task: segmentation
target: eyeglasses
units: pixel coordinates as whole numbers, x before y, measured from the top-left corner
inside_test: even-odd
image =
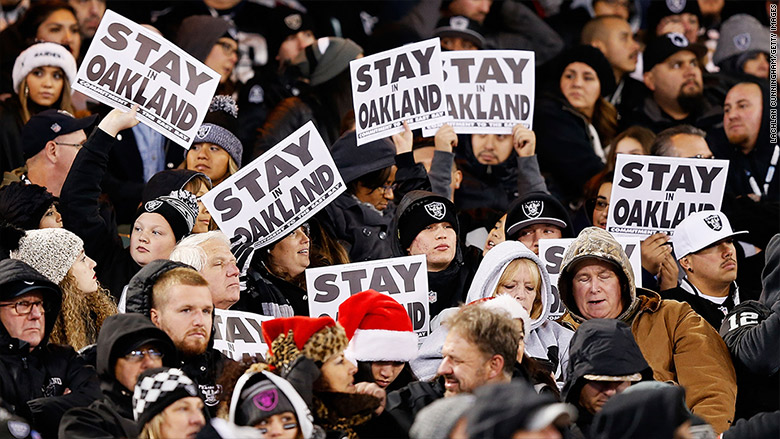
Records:
[[[594,210],[597,211],[602,211],[606,209],[607,209],[610,203],[602,199],[596,199],[595,201]]]
[[[17,314],[22,315],[27,315],[31,313],[34,306],[38,305],[41,311],[45,312],[49,310],[49,306],[40,300],[36,301],[30,301],[24,300],[18,302],[6,304],[0,304],[0,307],[9,307],[13,306]]]
[[[220,46],[226,56],[231,56],[234,54],[238,54],[238,47],[226,42],[217,42],[216,45]]]
[[[160,351],[153,348],[148,348],[150,349],[134,350],[125,355],[124,358],[127,361],[136,363],[141,361],[147,356],[152,359],[159,359],[163,358],[164,354]]]
[[[385,184],[376,188],[376,190],[381,190],[384,194],[388,191],[394,191],[397,189],[398,185],[397,183],[392,183],[394,184]]]
[[[75,147],[79,149],[83,147],[86,140],[84,142],[77,144],[73,143],[69,143],[61,142],[54,141],[55,144],[68,146]]]

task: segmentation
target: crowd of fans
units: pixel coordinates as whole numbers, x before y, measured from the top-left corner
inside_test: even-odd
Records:
[[[79,438],[581,438],[771,438],[780,435],[780,177],[776,122],[777,64],[770,63],[771,20],[777,17],[777,1],[669,0],[430,0],[351,2],[329,1],[215,0],[142,2],[111,0],[3,0],[0,6],[0,348],[0,436]],[[517,124],[510,134],[458,134],[446,123],[430,138],[411,130],[357,146],[349,63],[357,58],[438,36],[443,50],[516,49],[534,51],[536,84],[532,130]],[[219,86],[191,147],[183,148],[136,119],[137,108],[114,110],[70,89],[107,7],[160,34],[218,73]],[[310,120],[324,139],[347,190],[296,229],[261,248],[234,246],[199,199]],[[729,160],[721,209],[688,213],[671,235],[656,233],[641,241],[641,267],[633,267],[621,244],[605,230],[618,154]],[[340,305],[337,319],[310,314],[305,269],[411,255],[426,255],[430,333],[420,341],[406,309],[390,295],[371,290],[356,293]],[[235,361],[214,347],[216,310],[237,310],[268,317],[261,327],[268,355]],[[539,255],[540,239],[573,238],[560,261],[557,285]]]

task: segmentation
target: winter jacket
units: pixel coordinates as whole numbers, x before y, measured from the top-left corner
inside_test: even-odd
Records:
[[[624,307],[617,319],[629,324],[635,339],[658,381],[674,381],[686,388],[686,402],[693,412],[710,423],[717,432],[724,432],[733,421],[736,396],[736,379],[733,365],[725,344],[712,327],[687,304],[671,300],[663,300],[656,292],[636,288],[630,263],[620,244],[607,232],[594,226],[584,229],[564,254],[558,285],[559,294],[574,320],[580,322],[586,320],[577,308],[572,291],[573,268],[581,259],[596,258],[613,264],[621,281]]]
[[[407,192],[414,190],[430,190],[430,185],[423,165],[414,162],[414,155],[410,152],[394,156],[397,168],[396,181],[398,189],[394,191],[395,203],[389,203],[386,209],[380,212],[371,205],[361,202],[354,196],[346,192],[341,194],[337,199],[328,205],[316,217],[329,234],[345,244],[352,262],[358,262],[388,258],[393,256],[393,247],[391,234],[396,206]],[[361,176],[371,171],[363,172],[359,169],[349,169],[350,174]],[[371,169],[372,165],[366,164],[366,168]]]
[[[640,373],[643,380],[653,380],[653,371],[645,360],[627,324],[615,320],[601,319],[596,319],[585,322],[574,335],[569,352],[568,374],[564,390],[564,401],[575,405],[579,412],[576,427],[582,437],[589,437],[590,427],[593,420],[593,415],[579,404],[579,400],[582,388],[586,383],[585,375],[625,376]]]
[[[537,139],[537,152],[540,169],[546,180],[547,186],[552,194],[568,203],[577,201],[583,196],[582,189],[587,181],[602,170],[605,164],[594,150],[594,140],[589,129],[589,123],[581,113],[575,109],[563,98],[548,98],[540,98],[535,108],[534,121],[534,129]]]
[[[75,408],[68,411],[60,422],[59,435],[60,439],[100,439],[136,437],[140,432],[133,416],[132,389],[127,389],[116,379],[114,369],[118,356],[134,343],[143,340],[153,344],[164,353],[163,364],[169,366],[177,364],[176,349],[169,337],[160,329],[153,325],[149,319],[138,314],[122,314],[108,318],[102,328],[97,347],[97,367],[101,382],[102,398],[83,408]]]
[[[216,328],[213,322],[214,313],[212,309],[212,326],[208,345],[204,353],[193,357],[180,359],[178,367],[197,384],[206,408],[212,416],[216,416],[217,407],[222,390],[222,386],[217,384],[217,378],[221,376],[224,366],[233,361],[217,350],[213,348],[214,336]],[[153,287],[158,278],[164,273],[175,268],[184,267],[191,267],[183,263],[166,260],[155,260],[146,265],[138,274],[131,279],[127,289],[127,299],[126,312],[140,313],[149,318],[151,310]]]
[[[686,278],[682,280],[680,285],[674,288],[660,292],[660,296],[665,300],[674,300],[688,303],[694,311],[705,319],[714,329],[718,330],[726,314],[742,301],[741,300],[738,287],[735,282],[731,285],[730,293],[726,300],[723,304],[718,304],[702,296],[701,292]]]
[[[0,263],[0,292],[3,285],[15,281],[38,281],[51,285],[52,293],[44,296],[51,309],[45,313],[44,336],[40,344],[31,350],[27,342],[11,337],[4,325],[0,324],[0,399],[7,408],[15,414],[27,419],[43,437],[56,437],[58,424],[64,413],[70,408],[86,406],[101,396],[95,369],[87,365],[70,346],[48,344],[48,339],[61,306],[61,298],[53,292],[60,289],[22,261],[6,259]],[[0,296],[0,300],[12,299]],[[71,391],[64,395],[66,389]]]
[[[291,317],[295,315],[308,316],[309,312],[307,295],[306,291],[293,284],[270,273],[263,262],[256,255],[247,271],[246,284],[246,290],[241,293],[239,301],[232,306],[231,310],[244,311],[274,317]]]
[[[723,433],[722,439],[743,439],[766,438],[777,437],[777,434],[780,429],[780,411],[759,413],[749,419],[740,419],[730,429]]]
[[[747,418],[761,412],[780,410],[780,340],[777,335],[780,331],[780,235],[775,235],[765,250],[766,265],[763,274],[764,289],[760,301],[746,301],[736,307],[724,318],[720,332],[732,356],[737,374],[737,380],[740,391],[737,396],[736,411],[736,419]]]
[[[98,263],[95,269],[99,282],[109,289],[114,297],[118,298],[129,281],[141,268],[132,258],[128,249],[125,249],[117,235],[113,231],[116,225],[109,225],[100,213],[99,200],[101,193],[101,182],[106,172],[110,152],[117,140],[98,128],[92,134],[76,156],[61,191],[59,210],[62,216],[64,227],[78,235],[84,242],[84,250]]]
[[[461,210],[476,208],[490,208],[505,212],[512,201],[527,193],[547,190],[544,180],[541,176],[536,156],[526,157],[518,157],[513,150],[505,162],[494,165],[481,164],[474,155],[471,143],[471,135],[461,135],[456,150],[456,162],[463,175],[460,187],[455,192],[455,204]]]
[[[459,245],[457,245],[455,257],[446,269],[438,272],[428,272],[429,292],[429,312],[432,319],[445,309],[457,306],[464,301],[478,264],[477,260],[466,260]],[[406,249],[402,248],[397,225],[399,220],[413,203],[425,197],[441,197],[430,192],[419,190],[415,190],[407,194],[400,202],[394,216],[392,234],[393,257],[408,256]],[[456,233],[460,235],[459,224],[453,224]]]
[[[413,382],[401,389],[388,393],[385,410],[392,418],[402,431],[408,432],[413,424],[415,417],[419,411],[436,400],[444,397],[445,389],[442,377],[434,381],[421,381]]]
[[[639,125],[647,128],[657,134],[664,130],[678,125],[687,124],[692,125],[707,132],[714,130],[717,125],[722,123],[722,108],[718,106],[713,106],[705,100],[702,100],[702,105],[700,110],[694,114],[691,114],[684,119],[678,120],[674,119],[660,108],[654,99],[652,95],[646,97],[642,102],[631,111],[623,115],[619,128],[620,132],[633,125]]]
[[[517,241],[506,241],[499,244],[490,250],[481,262],[473,280],[466,299],[466,304],[482,298],[492,297],[498,286],[499,279],[508,265],[514,260],[522,258],[531,260],[537,265],[541,278],[540,289],[538,293],[541,297],[541,314],[532,320],[528,328],[525,328],[525,353],[530,357],[552,362],[555,366],[554,375],[561,389],[566,379],[567,369],[569,361],[569,346],[574,332],[549,319],[550,307],[554,299],[549,275],[542,261],[524,245]]]
[[[4,101],[0,102],[0,172],[7,172],[25,164],[21,138],[21,130],[24,124],[22,120],[20,103],[17,96],[13,95],[12,97]]]

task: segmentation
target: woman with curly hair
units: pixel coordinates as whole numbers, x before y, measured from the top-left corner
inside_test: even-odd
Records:
[[[28,231],[19,239],[18,248],[10,252],[10,258],[18,259],[30,265],[54,283],[58,284],[63,294],[62,308],[52,330],[49,341],[53,343],[69,345],[78,350],[95,343],[101,326],[106,318],[117,313],[117,308],[109,292],[98,284],[94,269],[97,264],[85,254],[82,240],[70,231],[60,228],[48,228]]]

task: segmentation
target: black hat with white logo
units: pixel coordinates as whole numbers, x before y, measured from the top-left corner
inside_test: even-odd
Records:
[[[517,239],[517,236],[522,229],[535,224],[548,224],[556,226],[562,230],[564,237],[571,236],[569,229],[570,220],[567,211],[560,202],[551,195],[543,192],[534,192],[512,203],[508,211],[505,223],[506,240]]]

